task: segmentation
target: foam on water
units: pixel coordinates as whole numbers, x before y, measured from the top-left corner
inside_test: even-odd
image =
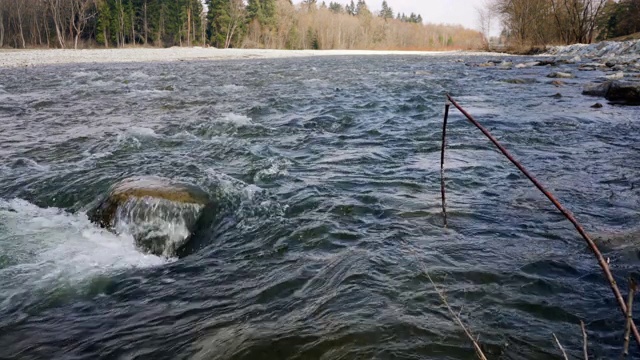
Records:
[[[219,120],[219,121],[224,122],[231,123],[238,126],[248,126],[253,125],[252,119],[244,115],[241,115],[230,112],[230,113],[223,114],[223,115]]]
[[[0,296],[0,306],[4,307],[17,295],[66,286],[79,285],[95,276],[114,274],[125,269],[149,267],[163,264],[168,261],[161,257],[141,253],[136,247],[130,234],[118,236],[98,228],[88,220],[84,213],[71,214],[57,208],[41,208],[24,200],[18,199],[6,200],[0,199],[0,286],[3,290]]]

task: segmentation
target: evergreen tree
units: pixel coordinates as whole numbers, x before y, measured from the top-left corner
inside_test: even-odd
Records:
[[[383,0],[382,4],[382,8],[380,12],[380,17],[384,18],[385,19],[393,19],[394,16],[393,11],[388,5],[386,0]]]
[[[329,7],[330,10],[334,13],[338,14],[343,12],[343,8],[341,4],[336,2],[330,2]]]
[[[354,2],[354,0],[351,0],[350,4],[346,5],[346,12],[348,15],[355,16],[356,14],[356,6]]]

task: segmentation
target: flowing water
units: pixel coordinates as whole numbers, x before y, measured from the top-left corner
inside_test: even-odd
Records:
[[[447,91],[493,132],[594,234],[632,234],[640,220],[640,108],[605,104],[602,109],[589,108],[597,100],[580,95],[582,84],[603,75],[598,72],[581,73],[562,87],[551,86],[548,67],[511,70],[467,66],[488,58],[456,56],[385,56],[131,64],[48,66],[0,71],[0,358],[19,359],[474,359],[473,347],[451,319],[424,272],[428,272],[480,341],[489,358],[537,359],[560,358],[551,333],[555,333],[569,352],[579,357],[583,340],[578,322],[585,320],[591,354],[603,358],[620,355],[624,321],[591,253],[566,220],[455,109],[451,112],[446,160],[449,228],[442,228],[439,161],[444,95]],[[137,248],[131,235],[106,232],[89,221],[86,212],[116,181],[135,175],[153,175],[185,181],[207,189],[217,204],[211,223],[185,257],[171,258],[149,255]],[[638,243],[632,235],[602,245],[625,294],[627,276],[639,270]],[[509,79],[527,79],[524,84],[510,84]]]

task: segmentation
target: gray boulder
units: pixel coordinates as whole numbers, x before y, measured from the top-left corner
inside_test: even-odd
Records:
[[[640,105],[640,82],[613,82],[606,93],[605,98],[611,102],[616,103],[630,105]]]
[[[582,94],[584,95],[604,97],[612,103],[630,105],[640,105],[640,82],[618,81],[607,81],[602,83],[587,85],[583,90]]]

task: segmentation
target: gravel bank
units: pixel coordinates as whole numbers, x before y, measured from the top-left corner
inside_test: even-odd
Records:
[[[481,54],[477,53],[456,51],[446,52],[372,51],[360,50],[272,50],[250,49],[221,49],[192,47],[194,48],[183,48],[176,47],[167,49],[153,48],[99,49],[74,50],[52,49],[30,50],[0,50],[0,68],[17,67],[24,67],[53,64],[138,62],[171,61],[204,60],[246,59],[257,58],[274,58],[312,56],[361,55],[444,55],[448,54],[457,55]]]

